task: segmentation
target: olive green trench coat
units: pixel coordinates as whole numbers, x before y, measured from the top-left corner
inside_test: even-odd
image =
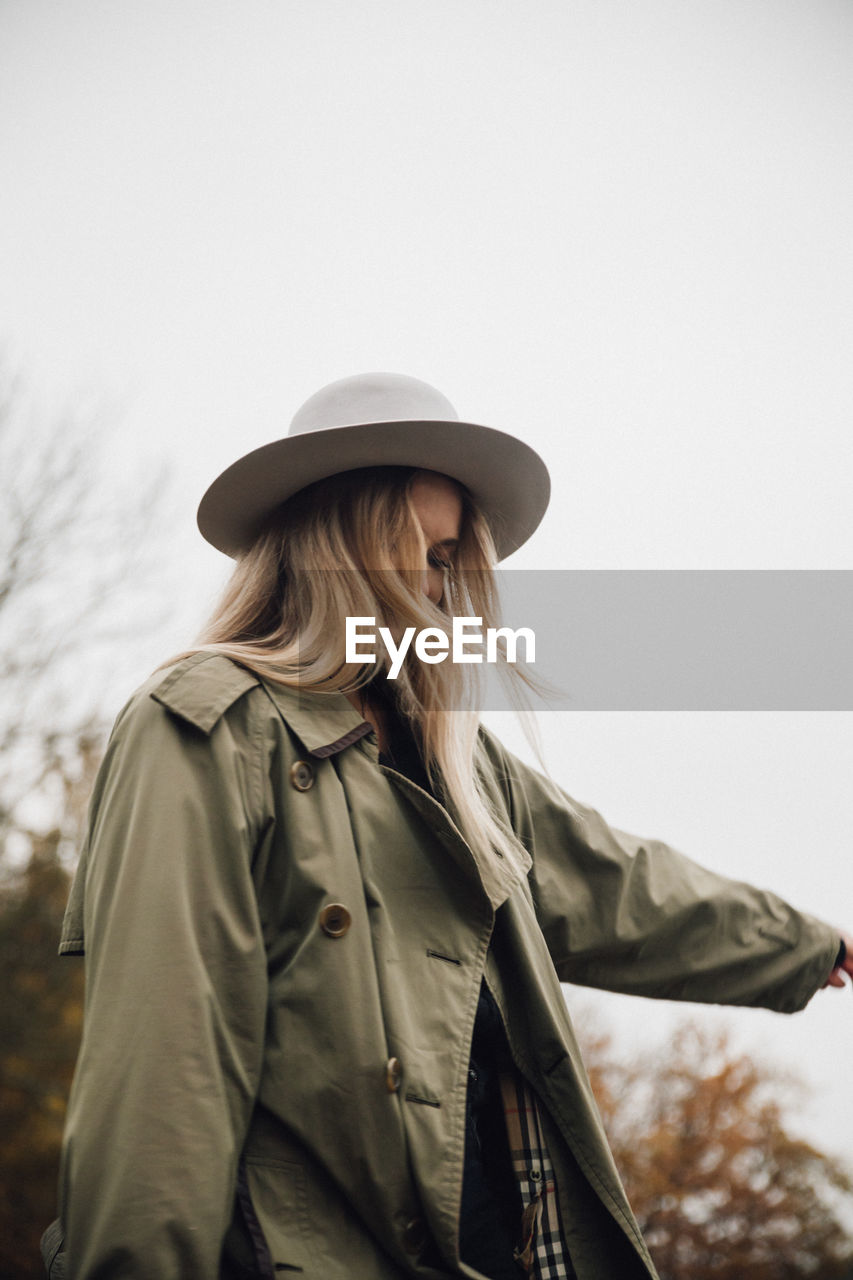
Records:
[[[561,981],[667,998],[800,1009],[826,980],[838,950],[837,932],[771,895],[704,870],[666,846],[617,833],[481,731],[482,781],[528,850],[525,867],[479,861],[446,809],[407,778],[379,764],[376,737],[342,695],[304,694],[267,685],[222,657],[198,654],[151,678],[117,720],[93,797],[90,830],[68,909],[60,950],[86,956],[86,1022],[64,1140],[60,1193],[68,1276],[155,1280],[300,1274],[308,1280],[431,1280],[480,1275],[458,1262],[457,1235],[463,1164],[467,1065],[481,978],[486,977],[501,1009],[515,1061],[543,1102],[568,1246],[580,1280],[631,1280],[655,1275],[612,1161],[560,988]]]

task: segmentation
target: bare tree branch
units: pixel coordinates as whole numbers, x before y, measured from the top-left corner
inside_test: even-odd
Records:
[[[8,855],[8,840],[38,826],[46,830],[55,819],[63,780],[74,773],[104,724],[104,706],[91,655],[103,645],[133,644],[133,632],[150,634],[165,617],[145,595],[152,576],[165,480],[160,472],[142,486],[117,480],[108,470],[109,449],[105,423],[90,411],[65,412],[47,420],[27,394],[23,378],[0,361],[0,735],[0,864]]]

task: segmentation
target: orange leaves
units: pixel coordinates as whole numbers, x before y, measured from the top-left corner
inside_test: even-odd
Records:
[[[732,1048],[725,1034],[711,1034],[688,1022],[674,1035],[665,1053],[627,1066],[616,1062],[606,1037],[587,1044],[585,1051],[599,1104],[627,1190],[663,1280],[794,1280],[806,1276],[821,1280],[847,1275],[853,1254],[853,1244],[837,1214],[838,1198],[853,1192],[850,1175],[839,1163],[786,1131],[781,1102],[794,1083]]]

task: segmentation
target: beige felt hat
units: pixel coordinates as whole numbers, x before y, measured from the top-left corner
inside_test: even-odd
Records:
[[[500,560],[508,556],[530,537],[543,517],[551,493],[547,466],[533,449],[515,437],[492,428],[460,421],[452,405],[437,389],[417,379],[399,374],[372,373],[341,379],[319,390],[296,412],[287,437],[261,447],[240,458],[215,480],[203,497],[198,512],[198,527],[208,542],[234,558],[251,546],[269,515],[289,497],[317,480],[352,469],[385,465],[411,466],[441,472],[467,487],[489,523]]]

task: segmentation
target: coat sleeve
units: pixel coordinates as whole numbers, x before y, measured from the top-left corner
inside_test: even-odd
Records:
[[[113,1276],[164,1280],[217,1275],[223,1238],[231,1216],[239,1155],[258,1085],[266,1010],[266,956],[251,874],[261,792],[258,743],[253,741],[246,696],[207,732],[177,717],[149,697],[139,695],[118,721],[94,792],[82,875],[86,965],[86,1002],[83,1039],[69,1105],[60,1178],[60,1210],[65,1229],[69,1276],[76,1280]]]
[[[832,926],[797,910],[773,893],[710,871],[660,841],[641,839],[610,827],[596,811],[575,802],[563,790],[492,741],[487,748],[497,766],[515,830],[533,858],[530,879],[537,915],[560,980],[632,994],[711,1003],[758,1006],[789,1013],[803,1008],[828,977],[839,951],[839,934]]]

